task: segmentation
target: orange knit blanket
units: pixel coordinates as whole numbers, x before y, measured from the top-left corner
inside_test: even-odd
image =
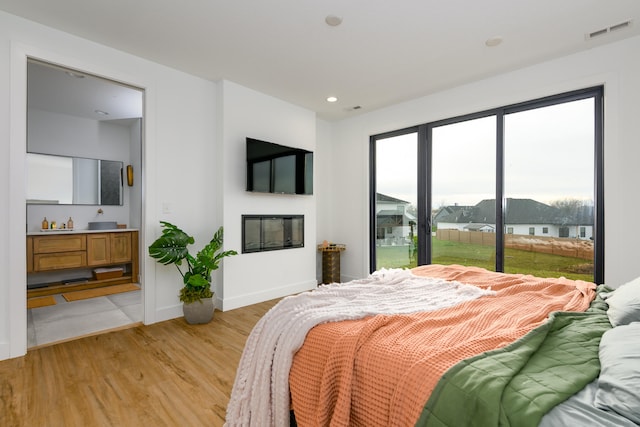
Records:
[[[585,311],[595,295],[595,284],[564,279],[542,279],[531,276],[502,274],[472,267],[429,265],[414,269],[413,274],[444,278],[498,291],[496,297],[482,298],[438,311],[399,315],[377,315],[363,319],[329,323],[316,326],[308,334],[304,344],[294,358],[289,378],[293,409],[299,425],[308,426],[407,426],[415,424],[431,392],[444,372],[461,360],[511,343],[545,321],[549,313],[556,311]]]
[[[315,290],[284,298],[258,321],[247,340],[238,368],[227,410],[226,426],[281,426],[289,423],[290,396],[289,375],[294,356],[304,343],[306,335],[315,326],[322,323],[365,318],[372,315],[410,313],[438,310],[487,295],[494,296],[495,292],[470,285],[438,278],[416,276],[408,270],[394,269],[382,269],[363,279],[344,283],[336,283],[322,286]]]

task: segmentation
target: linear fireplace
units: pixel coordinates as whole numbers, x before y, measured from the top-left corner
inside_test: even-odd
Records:
[[[242,215],[242,253],[248,253],[304,247],[304,215]]]

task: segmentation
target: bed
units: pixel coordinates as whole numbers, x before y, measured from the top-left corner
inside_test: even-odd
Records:
[[[640,417],[640,281],[629,282],[614,291],[588,282],[498,273],[474,267],[430,265],[408,270],[381,270],[364,279],[341,284],[333,284],[283,299],[256,324],[243,352],[227,411],[226,426],[289,426],[291,413],[299,426],[476,426],[638,425]]]

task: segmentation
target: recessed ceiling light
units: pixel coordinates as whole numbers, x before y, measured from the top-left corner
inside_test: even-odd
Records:
[[[498,36],[496,36],[491,38],[490,38],[485,41],[485,45],[489,47],[493,47],[497,46],[501,44],[503,40],[502,37]]]
[[[329,96],[326,100],[327,102],[334,103],[338,101],[338,98],[334,96]]]
[[[340,25],[342,22],[342,17],[335,15],[331,14],[326,16],[325,21],[327,25],[334,27]]]

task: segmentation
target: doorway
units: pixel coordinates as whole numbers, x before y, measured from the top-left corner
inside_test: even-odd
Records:
[[[27,202],[26,207],[28,268],[27,281],[27,347],[31,348],[137,324],[143,321],[143,304],[138,263],[142,222],[142,188],[140,176],[142,165],[144,90],[78,70],[72,69],[33,59],[27,59]],[[55,265],[33,267],[29,260],[38,259],[30,242],[38,236],[53,236],[71,236],[86,245],[74,253],[79,261],[71,266]],[[36,167],[29,162],[30,155],[38,157],[42,169],[35,175],[30,174]],[[108,257],[104,260],[90,256],[102,247]],[[28,294],[37,295],[42,299],[34,303]],[[116,169],[115,179],[105,171]],[[117,277],[97,276],[104,271]],[[66,166],[53,169],[53,164]],[[105,230],[91,230],[97,226]],[[129,256],[122,259],[122,251]]]

